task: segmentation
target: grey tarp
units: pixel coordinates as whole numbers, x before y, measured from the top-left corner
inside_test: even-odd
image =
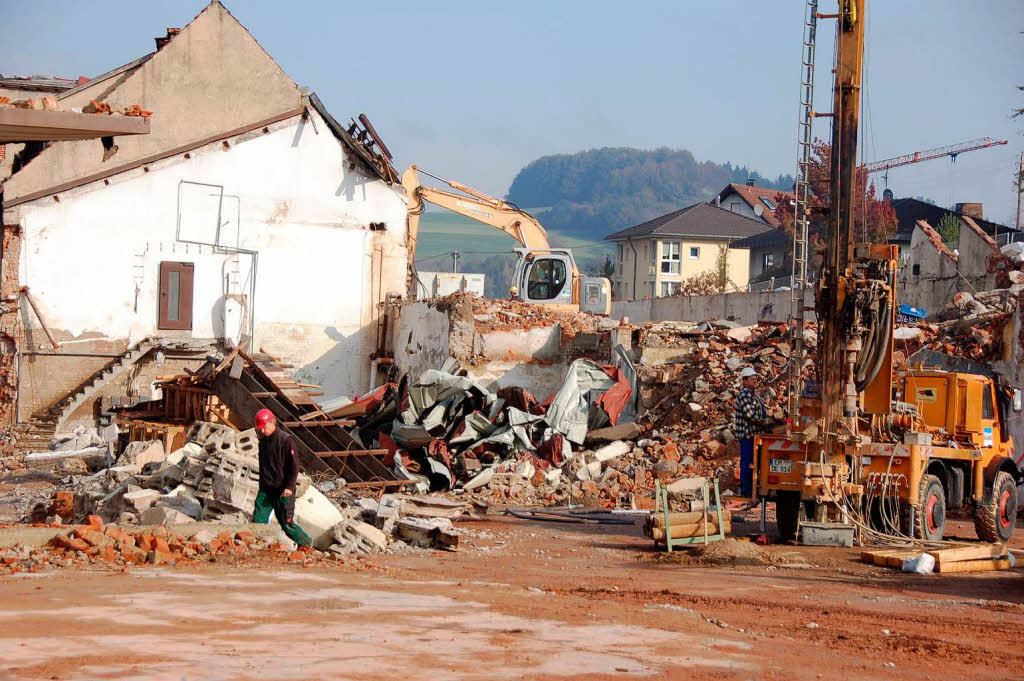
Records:
[[[573,443],[582,445],[588,431],[588,417],[590,406],[587,397],[591,391],[605,392],[616,383],[599,365],[587,359],[578,359],[572,363],[559,390],[547,411],[544,420],[551,427],[564,435]]]

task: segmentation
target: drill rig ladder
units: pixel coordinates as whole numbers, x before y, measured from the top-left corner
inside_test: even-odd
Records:
[[[809,176],[812,145],[813,98],[818,0],[807,0],[805,11],[801,71],[800,108],[798,126],[798,168],[795,191],[791,292],[791,354],[790,358],[788,411],[791,434],[800,414],[800,398],[803,389],[801,373],[804,361],[803,331],[806,300],[809,216]]]

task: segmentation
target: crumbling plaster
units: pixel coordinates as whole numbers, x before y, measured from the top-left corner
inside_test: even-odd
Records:
[[[404,291],[407,256],[405,245],[405,199],[401,191],[363,173],[314,111],[310,120],[298,115],[243,136],[190,151],[97,182],[5,210],[5,225],[21,230],[19,281],[32,291],[50,328],[61,338],[126,339],[130,343],[152,335],[181,336],[156,329],[160,261],[187,261],[195,264],[192,338],[239,338],[245,313],[241,300],[255,314],[255,346],[295,366],[298,376],[323,386],[327,397],[360,393],[367,388],[379,301],[388,293]],[[214,242],[219,209],[223,239],[258,256],[236,254],[186,241]],[[369,231],[369,222],[385,222],[387,231]]]

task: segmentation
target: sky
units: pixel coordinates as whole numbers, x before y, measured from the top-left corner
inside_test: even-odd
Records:
[[[550,1],[480,2],[457,0],[368,2],[224,0],[227,7],[297,83],[315,90],[339,121],[365,112],[394,154],[398,169],[410,164],[502,196],[521,167],[540,156],[610,146],[686,148],[699,159],[745,165],[767,176],[795,172],[799,79],[804,2],[797,0]],[[861,160],[869,161],[983,137],[1009,140],[1009,144],[961,155],[955,163],[942,159],[890,171],[888,181],[896,196],[927,196],[944,206],[960,201],[983,201],[986,218],[1013,225],[1016,206],[1012,174],[1024,145],[1024,119],[1011,119],[1011,109],[1024,107],[1024,25],[1024,3],[1019,0],[872,0],[869,9]],[[171,26],[184,26],[207,4],[203,0],[72,2],[49,0],[2,0],[6,34],[0,45],[0,74],[50,73],[66,77],[95,76],[153,50],[155,37]],[[815,109],[829,111],[834,21],[820,21]],[[828,118],[817,121],[814,134],[828,139]],[[821,12],[835,11],[833,1],[821,0]]]

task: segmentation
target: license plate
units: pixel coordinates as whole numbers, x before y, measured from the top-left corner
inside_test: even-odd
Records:
[[[791,460],[787,459],[770,459],[769,471],[772,473],[791,473],[793,464]]]

